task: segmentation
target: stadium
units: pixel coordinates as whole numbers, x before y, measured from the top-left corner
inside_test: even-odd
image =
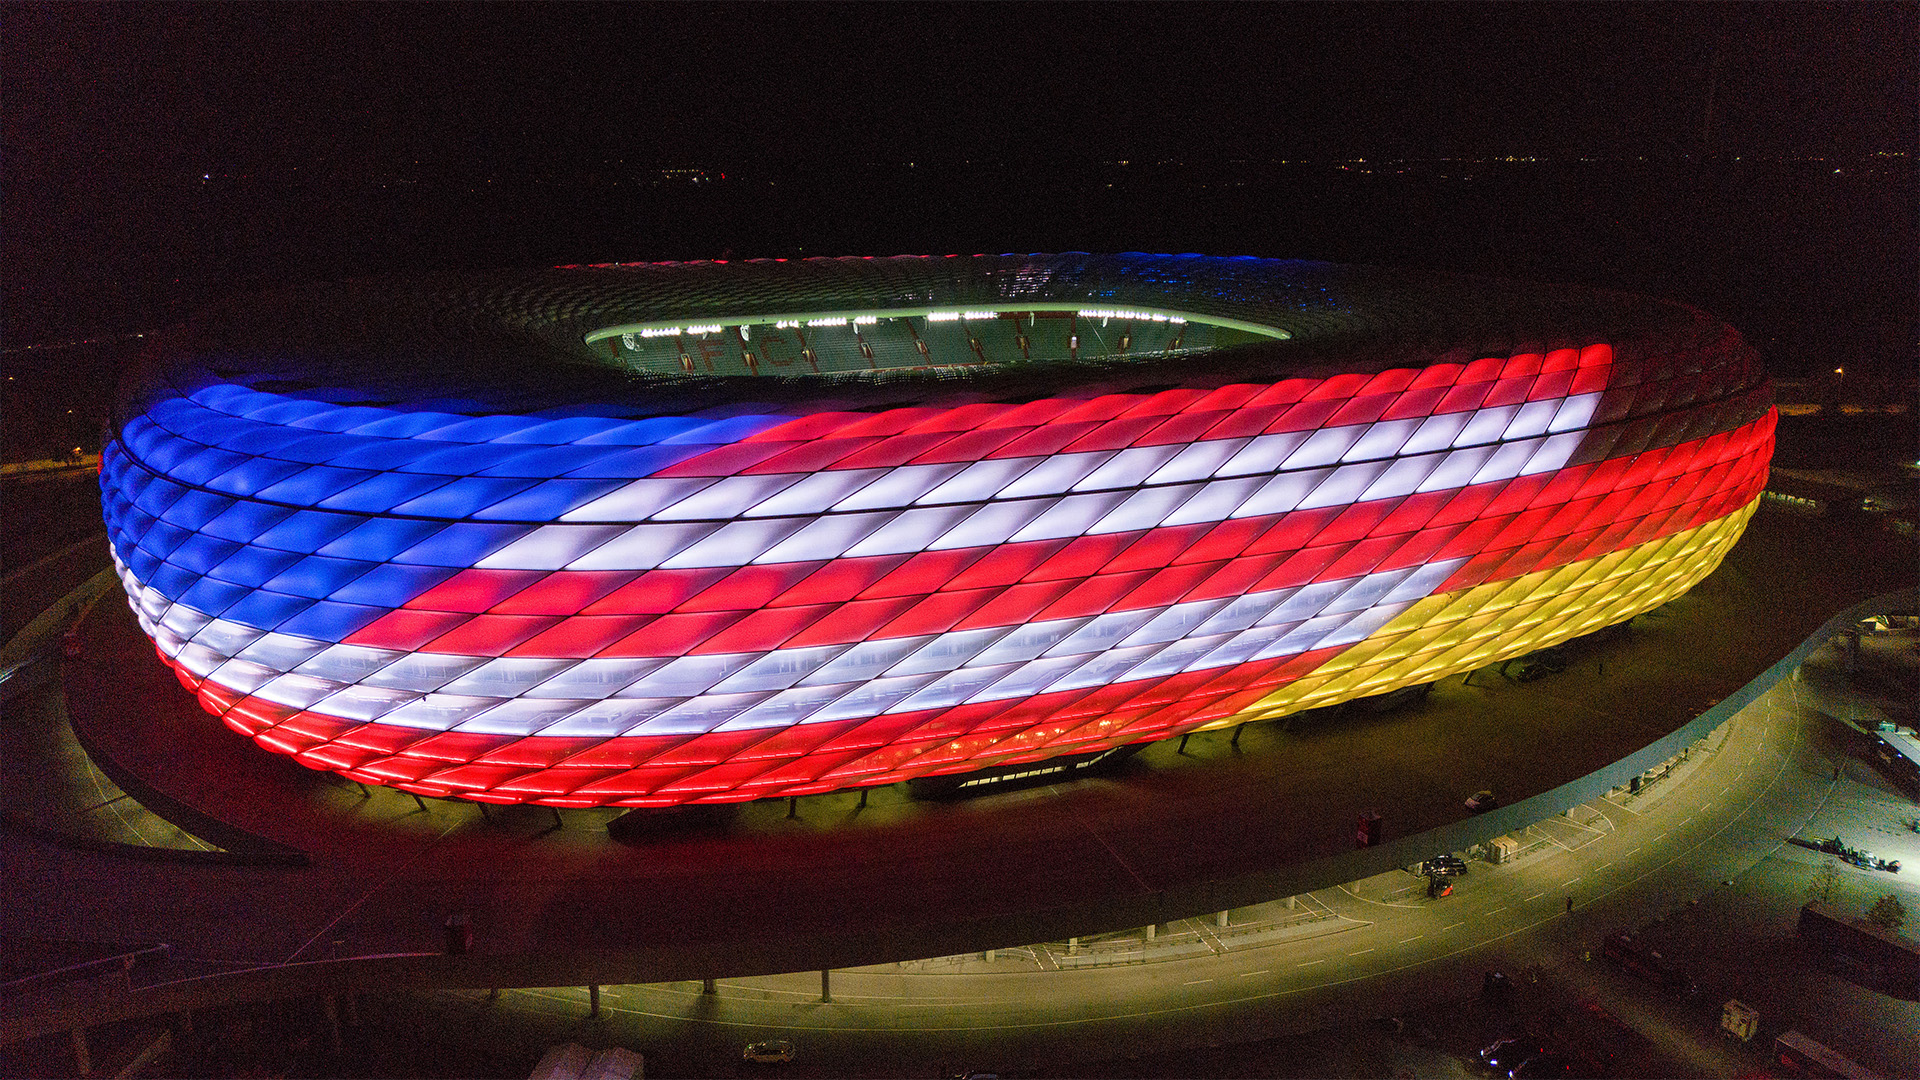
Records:
[[[309,767],[422,795],[567,807],[731,802],[1093,759],[1115,749],[1424,685],[1621,623],[1680,595],[1719,565],[1760,498],[1772,445],[1771,393],[1752,353],[1732,328],[1676,304],[1598,291],[1312,263],[1194,256],[1065,254],[610,265],[303,289],[237,301],[156,342],[123,387],[100,477],[115,564],[142,629],[204,707],[236,731]]]

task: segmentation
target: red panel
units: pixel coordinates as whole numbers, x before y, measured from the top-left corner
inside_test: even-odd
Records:
[[[858,438],[829,438],[804,442],[742,470],[743,474],[753,475],[772,474],[809,474],[834,467],[843,458],[881,441],[879,437]]]
[[[1490,408],[1525,402],[1534,379],[1533,374],[1519,377],[1505,377],[1493,384],[1483,402],[1481,407]]]
[[[724,476],[737,474],[752,466],[791,449],[786,444],[742,442],[725,445],[658,470],[651,475],[659,477],[681,477]]]
[[[486,611],[518,592],[532,585],[552,572],[541,570],[504,570],[469,568],[412,598],[403,606],[409,609],[431,611],[478,613]]]
[[[1058,416],[1052,423],[1065,424],[1089,422],[1103,422],[1113,419],[1142,401],[1141,396],[1128,394],[1106,394],[1086,400]]]
[[[1011,586],[969,613],[962,611],[962,617],[951,627],[957,631],[997,626],[1010,626],[1030,621],[1043,608],[1070,590],[1078,582],[1067,580],[1025,583]],[[970,598],[991,595],[992,590],[979,590],[973,593],[959,594]]]
[[[1030,431],[1028,427],[997,428],[961,432],[913,459],[914,464],[933,463],[969,462],[983,460],[1005,445]]]
[[[1065,453],[1075,453],[1122,449],[1132,444],[1135,440],[1144,436],[1162,423],[1162,418],[1155,416],[1116,418],[1083,435],[1062,449]]]
[[[688,612],[761,608],[826,564],[821,561],[760,565],[751,565],[740,567],[677,607],[677,611]]]
[[[546,768],[556,766],[576,754],[604,741],[596,738],[564,737],[527,737],[515,739],[503,746],[485,752],[474,759],[478,763],[522,766],[532,768]],[[581,770],[583,781],[592,775],[590,770]]]
[[[1270,433],[1313,430],[1325,426],[1329,418],[1341,408],[1345,402],[1337,399],[1309,399],[1291,407],[1264,430]]]
[[[1290,406],[1279,404],[1262,406],[1249,406],[1235,410],[1206,432],[1204,439],[1209,440],[1219,440],[1257,436],[1284,413]]]
[[[870,414],[863,413],[826,411],[795,418],[742,440],[746,442],[800,442],[825,439],[849,424],[866,420]]]
[[[1034,581],[1067,578],[1083,578],[1100,572],[1122,551],[1146,534],[1143,530],[1074,538],[1055,554],[1025,576],[1025,580]]]
[[[1435,414],[1447,414],[1473,410],[1479,408],[1493,386],[1492,382],[1476,381],[1457,385],[1448,391],[1434,411]]]
[[[414,743],[404,751],[406,757],[444,762],[463,763],[472,761],[488,751],[497,749],[516,738],[515,736],[459,732],[438,732]]]
[[[833,609],[833,604],[821,606],[770,608],[749,612],[744,618],[710,637],[692,650],[694,654],[757,652],[775,649]]]
[[[1410,392],[1436,388],[1445,389],[1456,384],[1465,368],[1463,364],[1448,363],[1432,365],[1421,369],[1407,387]]]
[[[890,436],[898,434],[916,425],[941,415],[945,411],[937,408],[916,406],[887,409],[881,412],[866,414],[864,418],[850,423],[841,429],[839,433],[842,437],[859,436]]]
[[[1250,590],[1253,584],[1279,566],[1286,557],[1278,554],[1245,556],[1231,560],[1189,591],[1184,599],[1194,601],[1239,596]]]
[[[1191,413],[1236,409],[1248,403],[1266,388],[1261,384],[1237,383],[1216,388],[1187,405],[1183,411]]]
[[[546,575],[491,609],[499,614],[554,615],[571,615],[639,576],[636,571],[564,571],[532,572]]]
[[[584,609],[582,613],[591,615],[663,614],[669,612],[729,574],[732,568],[713,567],[681,570],[651,570]]]
[[[1223,564],[1223,560],[1216,562],[1191,564],[1172,567],[1156,572],[1114,606],[1118,610],[1165,606],[1174,603]]]
[[[989,549],[977,548],[961,548],[917,553],[909,558],[862,593],[863,598],[870,599],[897,596],[914,596],[925,595],[945,588],[954,589],[954,579],[969,567],[980,561]]]
[[[906,434],[896,435],[842,458],[833,465],[834,470],[873,468],[891,468],[903,465],[953,439],[953,435],[946,432],[933,432],[924,434]]]
[[[1008,585],[1022,579],[1068,544],[1065,539],[1006,544],[990,549],[967,569],[954,577],[943,587],[951,591]]]
[[[1434,413],[1448,391],[1449,386],[1433,386],[1409,390],[1399,395],[1381,415],[1381,419],[1392,420],[1426,417]]]
[[[902,431],[907,434],[923,434],[935,432],[958,433],[972,431],[999,417],[1011,408],[1005,404],[982,402],[944,409]]]
[[[876,635],[881,627],[919,602],[919,598],[910,596],[882,599],[855,601],[844,604],[788,641],[787,648],[799,648],[817,645],[853,643]]]
[[[1134,445],[1141,446],[1187,444],[1200,439],[1208,430],[1228,417],[1230,413],[1226,409],[1177,413],[1134,441]]]
[[[1286,379],[1265,389],[1248,401],[1248,406],[1253,407],[1273,405],[1288,405],[1300,400],[1317,386],[1316,380],[1302,378]]]
[[[1371,423],[1382,418],[1388,408],[1394,404],[1399,395],[1395,393],[1369,393],[1350,400],[1327,421],[1327,426],[1342,426]]]
[[[415,651],[474,616],[458,613],[396,610],[384,615],[344,639],[347,644],[404,651]]]
[[[745,612],[726,612],[667,614],[645,624],[637,631],[604,650],[600,655],[606,657],[676,656],[685,654],[716,633],[744,617]]]
[[[1563,370],[1545,373],[1536,379],[1529,391],[1527,400],[1534,401],[1556,399],[1566,396],[1578,370],[1570,367]]]
[[[1402,545],[1401,537],[1388,536],[1370,538],[1356,543],[1317,576],[1325,580],[1336,580],[1371,573],[1379,569]]]
[[[503,656],[515,646],[561,621],[556,617],[534,616],[513,616],[484,614],[475,616],[423,647],[422,651],[493,657]]]
[[[1099,426],[1096,422],[1056,423],[1039,427],[1002,446],[987,456],[991,459],[999,459],[1032,456],[1045,456],[1055,454],[1068,444]]]
[[[1274,524],[1275,519],[1272,515],[1223,521],[1209,527],[1203,535],[1192,541],[1189,547],[1170,561],[1175,565],[1223,560],[1240,555]]]
[[[1204,535],[1214,527],[1209,522],[1158,528],[1150,531],[1110,562],[1106,568],[1107,572],[1120,572],[1141,569],[1159,569],[1169,565],[1199,537]]]
[[[850,599],[885,577],[890,571],[909,560],[910,556],[904,554],[840,559],[827,563],[814,573],[774,600],[773,604],[780,606],[796,606],[819,603],[837,603]]]

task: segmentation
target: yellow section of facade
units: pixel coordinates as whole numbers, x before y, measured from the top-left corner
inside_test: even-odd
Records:
[[[1262,720],[1438,680],[1570,640],[1653,609],[1689,590],[1715,568],[1740,535],[1758,503],[1757,499],[1740,510],[1689,530],[1576,563],[1423,599],[1369,637],[1243,711],[1205,725],[1200,731]]]

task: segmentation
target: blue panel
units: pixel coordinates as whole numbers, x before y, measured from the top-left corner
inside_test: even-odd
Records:
[[[195,391],[189,396],[191,400],[211,408],[229,412],[240,412],[248,396],[257,393],[243,387],[230,383],[212,383]]]
[[[242,463],[207,483],[208,488],[225,493],[242,496],[251,495],[307,467],[299,463],[270,458],[253,457],[242,459]]]
[[[290,509],[249,501],[239,501],[203,526],[200,531],[208,536],[249,543],[292,514]]]
[[[167,561],[199,574],[205,574],[240,548],[240,544],[199,533],[195,533],[186,539],[167,555]]]
[[[273,456],[315,464],[331,463],[336,457],[359,447],[363,441],[357,436],[322,433],[308,433],[295,441],[287,443],[275,451]],[[288,429],[296,432],[300,429]]]
[[[181,543],[195,535],[192,531],[164,522],[156,521],[136,538],[140,548],[159,557],[164,557]]]
[[[178,480],[200,486],[206,486],[210,480],[235,467],[252,460],[245,456],[222,450],[209,448],[205,449],[185,460],[178,462],[168,469],[169,474]]]
[[[163,561],[153,568],[152,572],[142,579],[144,584],[170,599],[176,599],[187,591],[201,579],[198,575]]]
[[[164,564],[159,556],[137,548],[117,548],[122,562],[138,581],[151,586],[153,578]]]
[[[318,465],[309,467],[261,492],[259,498],[301,506],[314,506],[327,497],[361,482],[376,474],[360,470],[335,468],[328,466]]]
[[[345,452],[333,459],[332,464],[343,467],[360,468],[383,471],[403,467],[427,453],[442,448],[439,443],[419,442],[406,439],[365,438],[359,447]]]
[[[162,519],[181,526],[197,529],[232,505],[234,500],[214,493],[199,491],[187,491],[160,515]]]
[[[291,426],[301,427],[332,432],[347,432],[361,426],[381,421],[392,415],[389,411],[362,406],[335,407],[325,414],[317,414],[292,422]]]
[[[534,482],[526,479],[462,477],[419,497],[396,506],[395,513],[442,518],[458,518],[465,517],[530,487]]]
[[[309,556],[267,582],[265,586],[271,590],[315,598],[327,597],[335,591],[371,568],[372,564],[356,560]]]
[[[263,426],[256,426],[252,430],[238,433],[222,442],[222,448],[252,456],[272,455],[281,448],[296,441],[312,437],[311,433],[295,429]]]
[[[556,521],[565,513],[624,486],[625,480],[549,480],[477,512],[474,516],[482,520],[517,520],[543,522]]]
[[[363,482],[321,500],[318,505],[324,508],[369,513],[383,513],[400,503],[423,495],[448,482],[446,477],[418,474],[381,472],[374,474]]]
[[[705,425],[711,421],[688,417],[655,417],[629,423],[600,435],[586,437],[578,441],[584,444],[606,444],[639,446],[650,445]]]
[[[732,443],[787,422],[791,417],[755,415],[750,414],[704,423],[701,427],[683,432],[663,441],[671,444],[692,443]]]
[[[208,572],[211,576],[239,585],[258,587],[301,560],[302,556],[296,553],[276,551],[254,547],[243,547]]]
[[[364,520],[353,516],[316,511],[301,511],[295,513],[257,538],[256,545],[275,549],[308,553],[316,551]]]
[[[264,630],[272,630],[285,620],[311,605],[313,601],[306,598],[260,590],[253,590],[220,614],[225,619]]]
[[[685,446],[663,445],[637,447],[616,453],[590,465],[577,468],[567,475],[578,478],[632,479],[644,477],[712,448],[704,445]]]
[[[384,419],[368,423],[354,430],[354,434],[394,440],[407,440],[426,432],[452,425],[466,418],[451,413],[416,411],[389,415]]]
[[[449,526],[442,531],[398,556],[393,561],[405,563],[453,567],[470,567],[486,556],[530,531],[527,526],[459,522]]]
[[[593,416],[579,416],[545,422],[528,429],[498,438],[498,442],[562,446],[577,443],[590,437],[613,431],[626,425],[625,421]]]
[[[145,464],[151,469],[172,476],[175,469],[207,448],[203,444],[171,435],[166,441],[154,445],[144,457]]]
[[[540,448],[528,448],[526,453],[483,471],[479,475],[514,476],[540,478],[549,478],[563,475],[577,469],[588,467],[603,459],[620,455],[623,451],[618,447],[603,446],[587,447],[571,445],[563,445]]]
[[[361,559],[374,562],[386,562],[445,527],[444,522],[413,519],[376,518],[364,520],[355,528],[318,549],[320,554]]]
[[[396,609],[457,573],[457,569],[446,567],[383,563],[343,587],[332,596],[336,600]]]
[[[454,443],[445,445],[443,449],[425,453],[403,467],[406,471],[421,473],[435,473],[459,476],[469,476],[526,452],[527,447],[508,444],[476,444]]]
[[[323,413],[334,411],[335,406],[294,398],[280,398],[276,403],[263,408],[250,409],[247,415],[264,423],[280,425],[287,425],[301,419]]]
[[[252,593],[250,588],[202,577],[176,598],[177,602],[195,610],[210,615],[220,615],[229,607]]]
[[[322,600],[299,612],[276,627],[279,632],[323,640],[338,642],[387,613],[385,608],[339,603]]]
[[[542,422],[521,416],[502,415],[469,417],[460,422],[434,430],[430,437],[435,441],[450,441],[468,443],[488,442],[498,437],[522,431],[535,426]]]

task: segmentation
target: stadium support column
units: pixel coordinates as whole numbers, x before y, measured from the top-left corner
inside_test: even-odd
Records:
[[[590,983],[588,987],[589,991],[590,1019],[598,1019],[600,1015],[600,985],[596,983]]]
[[[827,968],[820,971],[821,992],[819,1000],[823,1003],[832,1003],[830,991],[830,972]]]

